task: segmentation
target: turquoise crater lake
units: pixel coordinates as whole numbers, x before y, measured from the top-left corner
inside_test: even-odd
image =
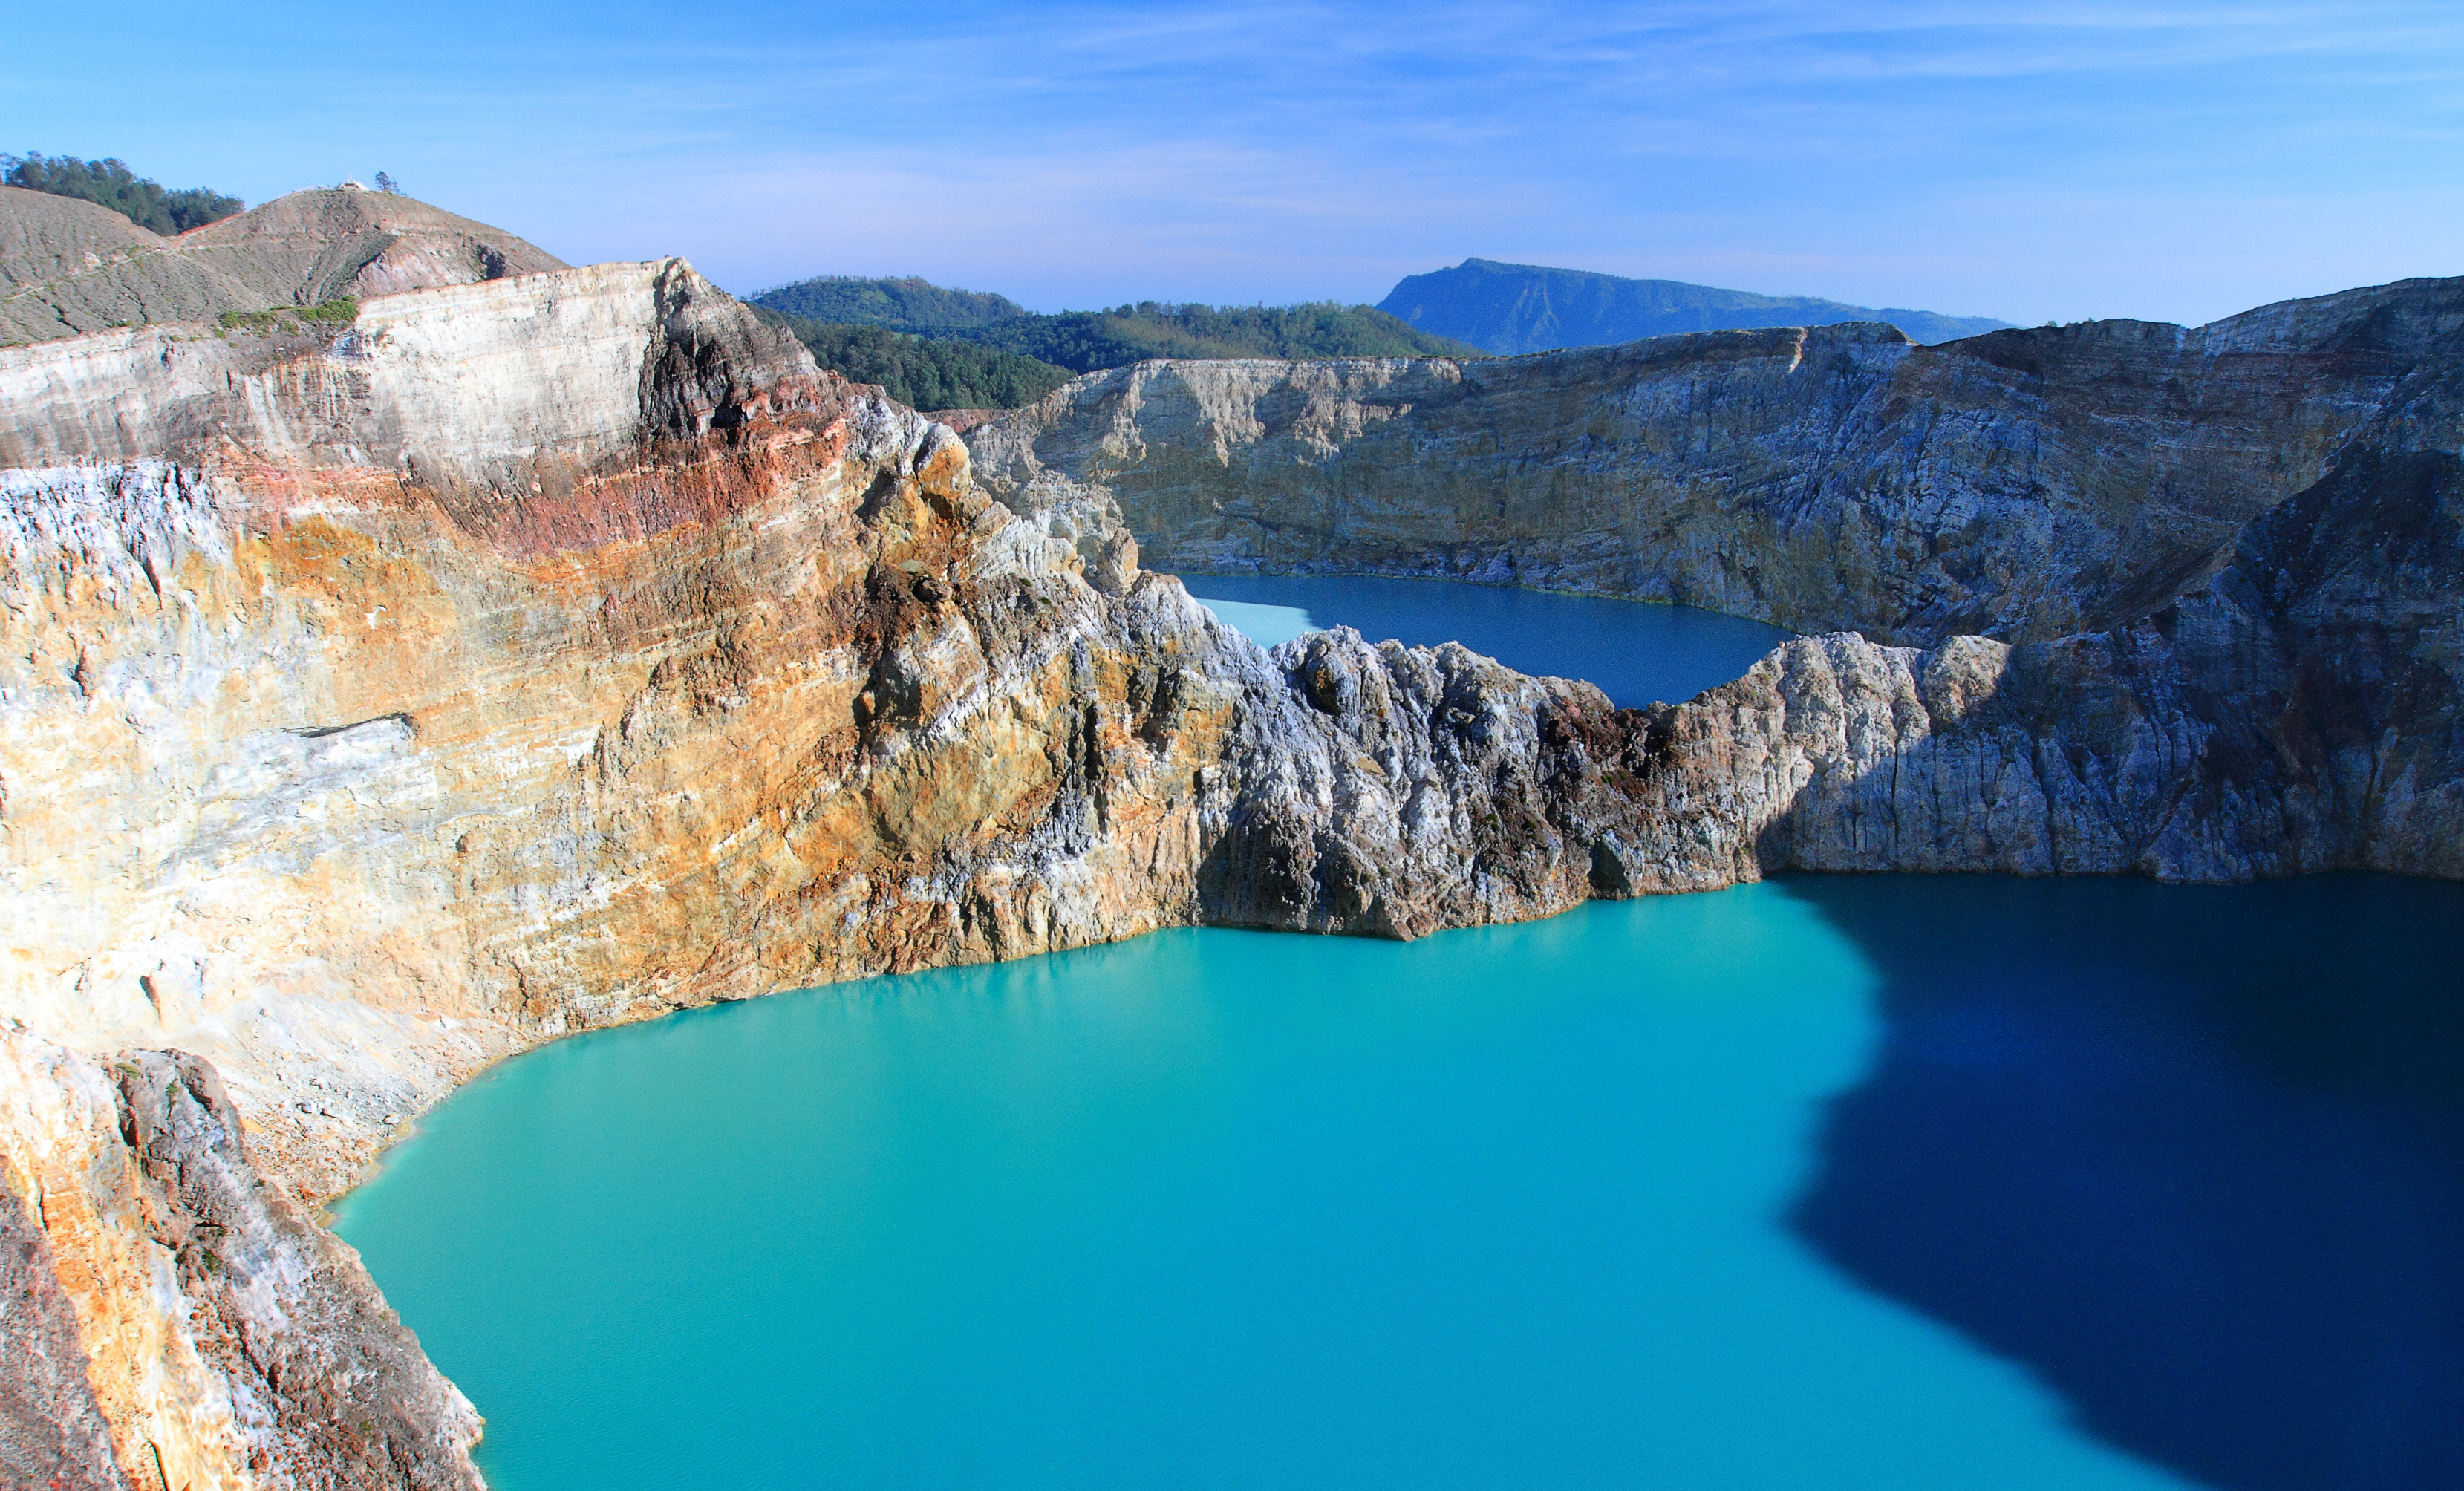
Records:
[[[2238,888],[1962,877],[1800,877],[1702,895],[1590,906],[1551,921],[1389,943],[1205,929],[992,967],[881,978],[705,1010],[559,1042],[490,1071],[436,1109],[337,1220],[431,1355],[491,1419],[479,1459],[499,1491],[778,1484],[892,1488],[1286,1487],[2060,1488],[2445,1486],[2464,1456],[2464,887],[2337,875]]]

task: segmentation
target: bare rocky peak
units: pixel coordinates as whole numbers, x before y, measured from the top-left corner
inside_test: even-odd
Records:
[[[342,296],[359,298],[484,281],[566,268],[562,261],[511,233],[403,196],[346,187],[299,191],[173,239],[163,239],[95,204],[16,188],[0,188],[0,345],[40,341],[121,326],[209,319],[224,313],[315,305]]]
[[[173,252],[176,244],[138,227],[121,214],[90,202],[13,187],[0,187],[0,345],[54,340],[118,325],[209,318],[228,309],[257,309],[272,302],[215,264],[190,260]]]
[[[299,191],[185,235],[175,242],[189,256],[222,265],[270,295],[269,302],[312,305],[341,296],[367,296],[504,278],[570,267],[554,255],[500,229],[467,219],[405,196],[348,187]]]

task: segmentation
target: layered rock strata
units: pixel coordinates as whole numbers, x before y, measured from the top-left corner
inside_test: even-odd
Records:
[[[1133,755],[1117,752],[1132,677],[1108,598],[1080,578],[1089,560],[1115,590],[1135,571],[993,511],[968,480],[965,449],[937,426],[813,368],[803,353],[671,260],[375,301],[353,331],[312,352],[169,341],[152,328],[0,356],[14,438],[50,462],[8,475],[8,661],[3,664],[10,1007],[38,1029],[102,1046],[172,1035],[221,1062],[264,1151],[311,1195],[333,1192],[391,1127],[485,1060],[561,1029],[809,980],[1128,934],[1183,915],[1164,883],[1180,874],[1213,700],[1194,687]],[[1179,629],[1141,654],[1150,683],[1176,650],[1222,644],[1184,600]]]
[[[2273,306],[2196,328],[2127,320],[1998,333],[1926,348],[1880,324],[1703,334],[1497,361],[1157,362],[1081,378],[1034,406],[968,433],[980,481],[1006,504],[1112,500],[1155,564],[1187,572],[1309,572],[1441,576],[1690,603],[1814,631],[1851,627],[1880,640],[1925,646],[1965,633],[2033,642],[2136,622],[2211,578],[2228,561],[2241,525],[2321,478],[2353,433],[2384,415],[2410,377],[2454,361],[2464,280],[2422,280]]]
[[[1922,651],[1838,633],[1786,645],[1738,681],[1679,706],[1616,713],[1589,690],[1540,682],[1502,717],[1473,708],[1519,685],[1472,675],[1470,660],[1367,647],[1340,633],[1296,644],[1303,691],[1358,749],[1331,751],[1316,813],[1254,813],[1216,853],[1242,865],[1246,916],[1275,925],[1416,932],[1448,924],[1450,851],[1473,866],[1521,860],[1535,909],[1598,894],[1708,888],[1779,869],[2138,873],[2211,882],[2344,867],[2464,876],[2464,617],[2463,350],[2451,308],[2464,286],[2439,281],[2252,313],[2204,336],[2205,346],[2269,344],[2314,384],[2363,367],[2370,403],[2305,456],[2316,430],[2211,415],[2201,438],[2230,450],[2204,471],[2210,507],[2256,512],[2191,569],[2128,539],[2181,510],[2185,481],[2147,478],[2151,466],[2186,464],[2189,437],[2160,428],[2141,449],[2096,379],[2084,394],[2041,372],[2031,393],[2036,429],[2101,428],[2101,467],[2148,483],[2108,493],[2103,546],[2022,548],[2008,572],[1971,572],[1964,589],[1922,564],[1897,573],[1895,629],[1961,600],[2017,617],[2047,595],[2126,618],[2105,629],[2018,643],[1955,634]],[[1384,782],[1421,771],[1379,756],[1400,721],[1454,723],[1467,741],[1509,735],[1514,771],[1474,762],[1473,779],[1523,781],[1511,806],[1457,824],[1425,858],[1407,832],[1366,849],[1368,827],[1409,808]],[[1011,460],[1011,499],[1068,515],[1103,505],[1124,486],[1076,480],[1037,466],[1018,442],[1052,407],[976,434],[988,461]],[[2072,328],[1989,338],[1999,362],[2045,367],[2093,335]],[[1139,447],[1114,423],[1102,441],[1148,489],[1148,515],[1178,454]],[[1627,371],[1586,395],[1595,407],[1663,399],[1644,343]],[[1145,365],[1149,384],[1251,374],[1254,368]],[[2233,471],[2309,475],[2296,493],[2231,486]],[[1295,381],[1360,374],[1360,363],[1291,366]],[[1077,385],[1100,406],[1121,389],[1102,374]],[[1847,584],[1834,603],[1853,613],[1873,600]],[[1839,533],[1880,523],[1869,509],[1832,525]],[[1936,428],[1953,421],[1938,408],[1903,416]],[[1437,890],[1386,893],[1436,875]],[[1940,479],[1978,480],[1954,465]]]
[[[2165,592],[2123,625],[2047,642],[1950,638],[1923,652],[1842,633],[1790,644],[1737,682],[1683,704],[1618,712],[1590,685],[1519,675],[1458,647],[1413,650],[1338,630],[1261,651],[1146,567],[1105,482],[1022,440],[1062,406],[978,434],[998,503],[949,429],[815,368],[802,351],[671,259],[375,298],[334,339],[234,340],[152,327],[0,352],[0,1013],[14,1022],[0,1227],[29,1305],[0,1314],[11,1358],[38,1362],[0,1402],[6,1454],[54,1458],[68,1484],[118,1484],[161,1446],[165,1484],[455,1484],[472,1424],[401,1349],[366,1283],[286,1208],[345,1186],[405,1122],[487,1061],[566,1032],[831,978],[1038,952],[1199,921],[1397,936],[1558,911],[1589,896],[1713,888],[1783,866],[2242,875],[2350,865],[2456,874],[2456,397],[2435,359],[2284,392],[2288,427],[2319,432],[2310,467],[2277,468],[2248,412],[2199,436],[2225,453],[2154,495],[2095,485],[1975,512],[1979,535],[2037,534],[2012,558],[1873,548],[1905,630],[1988,610],[2021,634]],[[1622,349],[1587,401],[1657,407],[1681,383],[1723,409],[1778,388],[1808,449],[1916,355],[1872,333],[1731,342],[1727,362],[1660,382],[1668,348]],[[1859,553],[1815,486],[1799,528],[1739,496],[1728,554],[1774,542],[1768,594],[1812,595],[1814,553]],[[308,1354],[267,1368],[209,1257],[292,1279]],[[1287,366],[1287,383],[1454,379],[1436,365]],[[1784,459],[1705,424],[1699,459],[1741,471]],[[1079,384],[1102,400],[1199,376],[1153,365]],[[1220,457],[1152,452],[1121,470],[1231,470],[1231,437]],[[2123,468],[2187,471],[2181,442],[2134,454],[2114,436]],[[2035,429],[2121,418],[2038,408]],[[1417,460],[1475,459],[1475,444],[1433,443]],[[350,1417],[369,1392],[400,1413]],[[2331,357],[2277,348],[2285,369]]]

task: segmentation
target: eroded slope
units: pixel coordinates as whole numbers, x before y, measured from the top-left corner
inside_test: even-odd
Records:
[[[562,262],[510,233],[395,194],[339,187],[297,192],[175,238],[164,239],[96,204],[13,187],[0,187],[0,345],[49,340],[116,327],[213,319],[225,313],[314,306],[341,297],[365,298],[415,289],[473,283],[563,268]]]
[[[2351,434],[2384,413],[2408,377],[2456,361],[2464,280],[2415,281],[2262,309],[2197,329],[2131,321],[2003,332],[1926,348],[1881,325],[1705,334],[1491,362],[1155,362],[1087,377],[968,436],[988,491],[1019,506],[1085,496],[1114,501],[1155,563],[1191,570],[1434,575],[1678,602],[1818,631],[1850,626],[1881,640],[1926,645],[1967,633],[2035,641],[2135,622],[2200,586],[2227,562],[2241,525],[2321,478]]]
[[[365,1276],[280,1210],[344,1186],[401,1125],[487,1061],[572,1030],[870,972],[1015,955],[1199,921],[1396,936],[1560,910],[1589,896],[1713,888],[1779,868],[2145,872],[2209,879],[2358,865],[2453,876],[2458,865],[2459,389],[2437,301],[2395,317],[2381,298],[2244,318],[2200,341],[2119,331],[1934,366],[1880,334],[1730,339],[1523,363],[1518,383],[1473,389],[1453,363],[1153,365],[1098,378],[982,442],[988,485],[950,430],[831,375],[674,259],[381,296],[331,338],[218,338],[187,326],[125,330],[1,352],[0,1009],[13,1024],[0,1122],[25,1308],[0,1317],[12,1358],[87,1367],[12,1379],[0,1423],[57,1426],[28,1453],[136,1475],[151,1455],[187,1455],[189,1484],[452,1483],[471,1426],[391,1339]],[[1953,636],[1924,652],[1843,634],[1800,640],[1696,701],[1619,712],[1588,684],[1520,676],[1459,647],[1413,650],[1338,631],[1260,651],[1141,563],[1111,498],[1187,500],[1162,542],[1325,544],[1378,544],[1370,494],[1475,492],[1532,526],[1583,493],[1668,493],[1693,548],[1659,549],[1614,526],[1565,537],[1560,556],[1736,577],[1756,594],[1890,605],[1910,628],[1989,611],[2023,634],[2163,590],[2125,625],[2033,643]],[[216,1343],[232,1308],[196,1239],[249,1185],[191,1196],[190,1173],[256,1177],[283,1279],[321,1281],[284,1318],[322,1321],[269,1398]],[[1906,487],[1839,485],[1840,429],[1921,424]],[[1862,512],[1963,511],[1987,550],[1885,544],[1823,502]],[[2052,409],[2029,349],[2115,372],[2078,408]],[[2148,366],[2205,371],[2203,415],[2144,386]],[[351,1393],[392,1406],[363,1434],[319,1437]],[[1277,524],[1317,500],[1367,526]],[[1471,507],[1413,515],[1471,527]]]

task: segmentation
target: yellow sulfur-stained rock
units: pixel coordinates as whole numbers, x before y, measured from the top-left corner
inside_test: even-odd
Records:
[[[475,1417],[418,1353],[345,1250],[298,1210],[349,1185],[410,1120],[484,1064],[563,1034],[837,978],[1027,954],[1199,922],[1399,937],[1556,912],[1590,897],[1709,888],[1785,867],[2241,877],[2348,866],[2464,874],[2455,593],[2464,566],[2455,335],[2437,299],[2358,361],[2376,405],[2288,394],[2299,456],[2263,490],[2194,494],[2195,564],[2102,631],[2017,642],[1943,632],[1926,651],[1843,632],[1797,640],[1696,700],[1617,711],[1590,684],[1520,675],[1458,645],[1413,649],[1339,628],[1261,650],[1149,562],[1287,504],[1321,507],[1342,451],[1416,428],[1395,396],[1469,372],[1387,364],[1148,366],[976,431],[991,491],[953,431],[829,373],[675,259],[531,274],[381,297],[314,345],[150,326],[0,350],[0,954],[7,1241],[27,1305],[0,1310],[0,1347],[37,1364],[0,1394],[0,1464],[59,1464],[75,1485],[468,1484]],[[1903,342],[1803,333],[1548,363],[1522,406],[1673,408],[1706,389],[1819,405],[1802,368],[1905,381]],[[1943,586],[1942,552],[1871,548],[1854,568],[1931,625],[1980,607],[2047,631],[2133,591],[2113,528],[2079,522]],[[1682,543],[1591,530],[1567,542],[1639,564],[1711,553],[1801,599],[1825,575],[1806,534],[1705,500]],[[2249,351],[2316,370],[2350,327],[2324,311],[2239,326]],[[1701,495],[1745,459],[1708,416],[1650,478]],[[1115,504],[1135,477],[1160,525],[1143,555]],[[1374,492],[1464,492],[1397,458]],[[1499,462],[1536,471],[1565,451],[1537,438]],[[1478,426],[1459,398],[1435,462]],[[2120,451],[2145,471],[2180,452]]]

